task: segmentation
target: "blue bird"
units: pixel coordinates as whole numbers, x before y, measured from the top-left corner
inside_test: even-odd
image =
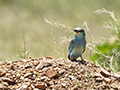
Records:
[[[75,33],[75,34],[74,38],[70,41],[69,46],[68,50],[69,48],[68,55],[68,59],[72,61],[76,61],[76,58],[81,57],[82,64],[83,63],[85,63],[84,59],[82,58],[82,54],[83,54],[86,48],[86,43],[85,34],[85,30],[81,28],[78,27],[73,30]]]

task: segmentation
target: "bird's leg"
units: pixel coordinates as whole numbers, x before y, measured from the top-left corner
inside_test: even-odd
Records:
[[[82,54],[80,57],[81,57],[81,61],[79,61],[83,64],[86,64],[87,62],[82,58]]]
[[[82,58],[82,54],[80,57],[81,57],[81,60],[85,60]]]

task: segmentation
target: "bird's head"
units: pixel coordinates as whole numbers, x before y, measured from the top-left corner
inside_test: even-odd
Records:
[[[85,30],[79,27],[78,27],[73,30],[77,36],[81,36],[81,35],[85,36]]]

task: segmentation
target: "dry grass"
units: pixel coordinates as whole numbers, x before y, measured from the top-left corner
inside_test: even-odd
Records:
[[[51,1],[41,0],[36,0],[38,1],[32,0],[21,1],[15,0],[8,0],[10,1],[5,0],[1,0],[0,3],[0,13],[1,11],[0,18],[0,52],[0,60],[12,60],[16,58],[16,52],[12,49],[23,50],[24,44],[22,38],[19,36],[22,34],[25,36],[26,40],[26,50],[31,50],[30,56],[37,58],[41,57],[52,56],[55,58],[59,58],[62,57],[66,59],[67,59],[67,55],[68,51],[67,47],[68,47],[69,40],[73,38],[74,34],[72,33],[72,29],[76,27],[81,27],[85,29],[86,30],[87,42],[87,47],[91,44],[91,47],[95,47],[93,43],[101,42],[98,40],[106,40],[110,37],[111,33],[106,31],[102,37],[100,39],[100,37],[104,31],[104,30],[101,29],[102,21],[107,19],[109,20],[108,16],[100,16],[96,15],[93,11],[99,8],[104,7],[110,10],[114,10],[119,17],[119,12],[117,12],[118,10],[120,1],[102,1],[94,0],[90,2],[86,0],[82,1],[78,0],[74,1],[65,0],[67,1],[57,1],[49,0]],[[84,58],[89,59],[90,59],[91,55],[92,55],[93,51],[87,48],[86,51],[83,56]],[[100,33],[96,35],[96,32],[100,32]],[[49,23],[52,22],[51,24]]]

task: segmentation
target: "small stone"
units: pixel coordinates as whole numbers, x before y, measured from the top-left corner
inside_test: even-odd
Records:
[[[56,71],[60,71],[60,68],[59,67],[55,67],[54,70]]]
[[[34,69],[33,71],[31,68],[30,73],[34,73]]]
[[[111,70],[108,68],[104,67],[104,69],[110,73],[111,73]]]
[[[110,81],[112,80],[108,78],[104,78],[104,81],[108,83],[112,82]]]
[[[114,80],[120,82],[120,77],[119,77]]]
[[[62,83],[62,86],[65,87],[66,85],[66,83]]]
[[[32,66],[27,64],[25,67],[26,69],[31,68],[32,68]]]
[[[27,59],[22,59],[23,62],[27,62]]]
[[[25,89],[27,89],[28,85],[25,84],[25,85],[20,86]]]
[[[9,90],[8,86],[4,86],[3,84],[0,84],[0,90]]]
[[[3,82],[1,83],[5,86],[8,86],[8,83],[7,82]]]
[[[55,71],[54,72],[52,68],[49,68],[45,73],[45,75],[51,78],[55,77],[56,75],[57,77],[57,73]]]
[[[120,90],[120,86],[117,86],[117,89]]]
[[[59,71],[59,74],[62,74],[66,71],[63,69]]]
[[[81,73],[79,76],[78,74],[78,79],[80,79],[81,81],[82,75]]]
[[[40,90],[38,88],[34,88],[34,90]]]
[[[0,77],[5,75],[6,73],[6,71],[2,70],[1,68],[0,71]]]
[[[31,75],[33,76],[29,78],[32,80],[35,80],[36,79],[36,75]]]
[[[115,73],[114,72],[113,77],[120,78],[120,74]]]
[[[42,79],[40,80],[44,80],[48,77],[44,76],[40,78]]]
[[[25,78],[32,75],[32,73],[26,73],[24,76]]]
[[[120,71],[116,74],[119,74],[120,76]]]
[[[0,84],[2,81],[2,79],[0,79]]]
[[[3,81],[6,82],[11,85],[16,83],[11,79],[7,78],[2,78]]]
[[[65,74],[65,77],[68,77],[68,74]]]
[[[51,57],[44,57],[48,59],[54,59]]]
[[[81,74],[84,74],[85,72],[84,68],[83,70],[82,68],[80,71]]]
[[[39,61],[34,61],[33,65],[34,64],[36,66],[41,62]]]
[[[52,65],[54,69],[56,67],[58,66],[55,64]]]
[[[46,88],[45,83],[39,82],[37,82],[34,86],[36,87],[34,88],[45,89]]]
[[[84,84],[85,86],[89,86],[89,83],[85,82]]]
[[[22,76],[19,78],[22,80],[24,80],[24,77]]]
[[[44,61],[44,66],[47,67],[52,65],[53,63],[53,61],[49,60],[48,61]]]
[[[68,77],[73,80],[76,78],[72,75],[69,75]]]
[[[100,78],[104,77],[99,73],[97,73],[92,77],[95,78],[100,77]]]
[[[28,57],[28,59],[32,59],[32,57]]]
[[[58,62],[57,62],[59,66],[64,66],[65,65],[63,61],[62,63],[60,59]]]
[[[98,90],[103,90],[101,86],[98,86]]]
[[[96,67],[96,68],[99,67],[99,66],[90,61],[87,61],[90,63],[89,66]]]
[[[76,84],[72,89],[73,90],[78,90],[78,88]]]
[[[44,63],[42,59],[38,65],[37,65],[36,69],[42,69],[44,67]]]
[[[10,67],[10,69],[15,70],[14,64],[13,63]]]
[[[49,81],[49,85],[53,85],[53,81],[51,81],[53,80]]]
[[[96,78],[95,80],[98,82],[102,82],[103,80],[103,78]]]
[[[51,89],[55,86],[51,85],[50,84],[49,89]]]
[[[32,90],[36,87],[32,84],[30,85],[32,89]]]
[[[111,76],[111,74],[107,71],[104,69],[102,67],[100,72],[101,74],[102,75],[106,77]]]

